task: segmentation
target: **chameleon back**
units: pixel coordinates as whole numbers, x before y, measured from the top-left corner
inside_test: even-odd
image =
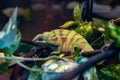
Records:
[[[58,29],[50,31],[48,35],[44,37],[44,40],[48,42],[49,43],[56,44],[54,45],[59,45],[62,49],[63,52],[72,51],[73,53],[73,49],[74,47],[78,47],[82,48],[82,51],[93,51],[93,49],[89,44],[85,38],[76,32],[74,31],[63,29]]]

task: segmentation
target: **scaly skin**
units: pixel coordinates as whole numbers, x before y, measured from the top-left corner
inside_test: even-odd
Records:
[[[61,29],[56,29],[51,31],[50,31],[47,36],[46,36],[42,39],[46,41],[49,43],[56,44],[54,45],[59,45],[58,51],[62,50],[60,51],[64,52],[68,52],[69,51],[74,52],[74,47],[78,47],[82,48],[82,52],[85,51],[93,51],[94,50],[89,44],[85,38],[76,32],[71,30]]]

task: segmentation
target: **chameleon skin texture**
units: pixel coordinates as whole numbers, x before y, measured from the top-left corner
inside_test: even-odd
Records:
[[[56,44],[54,45],[59,45],[59,46],[58,50],[62,50],[64,52],[68,52],[69,51],[73,52],[75,47],[78,47],[82,49],[82,51],[93,51],[94,50],[89,44],[85,38],[76,32],[71,30],[61,29],[57,29],[50,31],[48,35],[44,37],[44,40],[48,42],[49,43]]]

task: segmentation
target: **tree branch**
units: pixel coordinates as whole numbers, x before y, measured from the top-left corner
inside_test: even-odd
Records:
[[[78,75],[85,71],[87,69],[92,68],[90,67],[94,66],[99,62],[105,59],[113,57],[118,54],[118,51],[116,50],[109,50],[105,52],[94,56],[90,58],[89,59],[89,60],[79,65],[77,65],[79,66],[71,71],[64,72],[63,74],[59,74],[59,76],[55,75],[57,76],[51,79],[52,80],[69,80],[74,78]]]

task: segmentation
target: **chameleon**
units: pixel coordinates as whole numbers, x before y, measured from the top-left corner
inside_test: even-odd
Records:
[[[36,39],[35,37],[33,40],[33,41],[37,40],[37,39],[42,37],[43,40],[47,42],[52,44],[59,45],[58,50],[59,52],[61,50],[63,52],[74,52],[74,48],[77,47],[81,48],[82,49],[81,52],[88,51],[93,51],[94,50],[90,45],[85,38],[78,33],[72,30],[64,29],[55,29],[49,32],[46,32],[42,33],[46,35],[44,35],[38,34]]]

